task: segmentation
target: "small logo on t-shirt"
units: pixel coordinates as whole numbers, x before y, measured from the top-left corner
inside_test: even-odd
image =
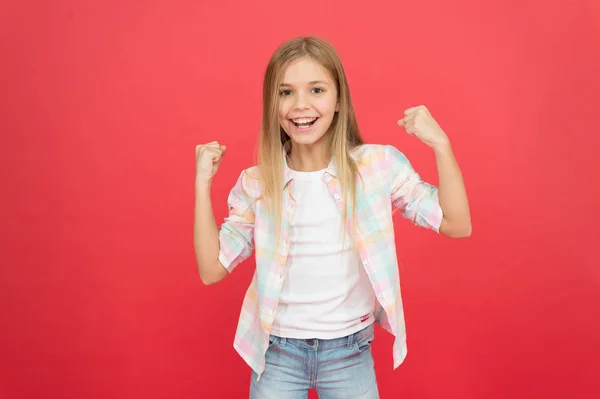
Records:
[[[369,314],[367,314],[365,315],[360,318],[361,323],[362,322],[364,322],[368,320],[369,318]]]

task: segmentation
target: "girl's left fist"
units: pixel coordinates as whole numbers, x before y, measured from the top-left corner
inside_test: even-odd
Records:
[[[406,129],[407,133],[415,136],[431,148],[448,145],[449,141],[448,137],[424,105],[410,108],[405,110],[403,118],[398,121],[398,124]]]

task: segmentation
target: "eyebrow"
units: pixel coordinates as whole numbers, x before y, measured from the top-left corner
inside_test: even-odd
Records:
[[[314,81],[310,81],[309,83],[310,85],[319,84],[323,84],[328,85],[328,83],[324,81],[316,80]],[[282,87],[289,87],[294,85],[287,83],[283,83],[279,86]]]

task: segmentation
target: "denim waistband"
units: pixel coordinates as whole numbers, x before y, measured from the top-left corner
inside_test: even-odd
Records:
[[[318,350],[322,350],[346,346],[350,346],[373,334],[374,327],[374,323],[371,324],[357,332],[344,337],[329,339],[319,339],[315,338],[311,339],[303,339],[280,337],[272,335],[270,336],[270,340],[282,346],[290,344],[300,347],[308,348]]]

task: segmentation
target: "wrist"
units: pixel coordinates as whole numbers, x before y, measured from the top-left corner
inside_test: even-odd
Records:
[[[202,191],[202,192],[206,191],[210,192],[212,181],[211,179],[205,180],[207,179],[196,178],[195,183],[196,192],[197,191]]]
[[[450,143],[449,140],[447,140],[442,142],[434,144],[431,148],[433,148],[432,149],[436,155],[447,154],[452,152],[452,148]]]

